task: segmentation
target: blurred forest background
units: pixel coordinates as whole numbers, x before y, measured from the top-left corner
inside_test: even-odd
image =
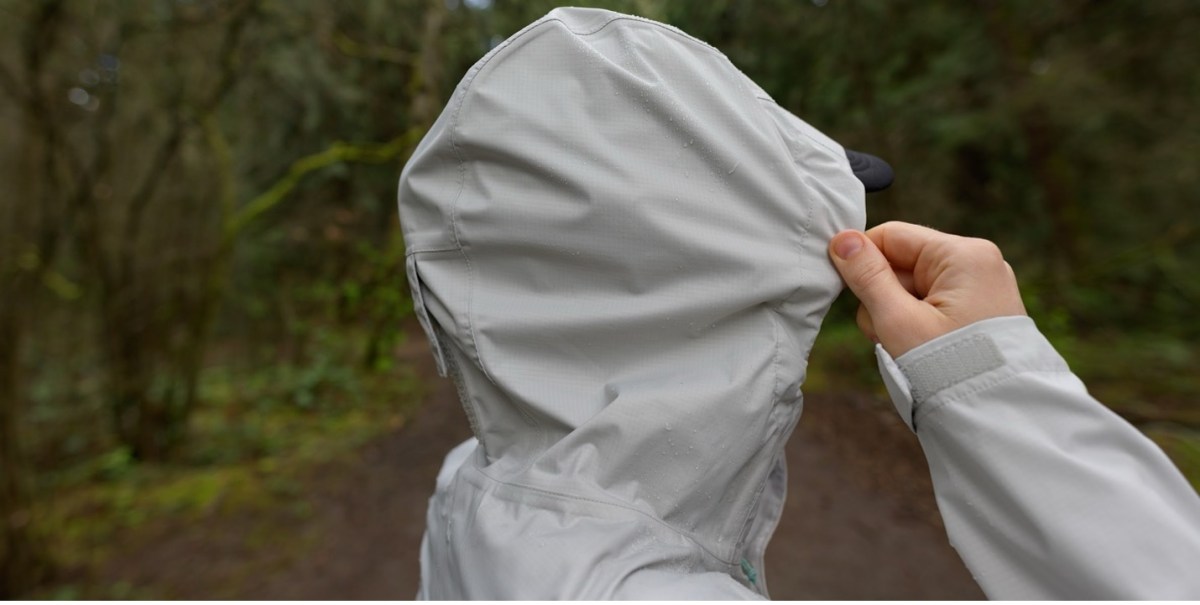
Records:
[[[154,587],[97,584],[87,579],[122,540],[246,507],[290,511],[303,524],[303,498],[293,477],[403,425],[430,381],[397,356],[412,322],[394,194],[401,167],[470,65],[496,44],[555,5],[542,0],[0,0],[0,502],[0,596],[154,596]],[[618,0],[586,3],[668,22],[717,47],[784,106],[841,142],[889,158],[899,177],[890,191],[869,198],[870,222],[900,219],[997,241],[1015,268],[1030,312],[1098,396],[1161,443],[1194,483],[1200,481],[1200,276],[1200,4],[1187,0],[1136,1],[884,2],[849,0]],[[869,347],[853,329],[854,300],[842,297],[814,351],[810,391],[881,391]]]

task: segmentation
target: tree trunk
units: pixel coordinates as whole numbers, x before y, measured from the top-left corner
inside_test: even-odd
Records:
[[[0,599],[15,599],[35,586],[48,575],[50,568],[45,552],[32,533],[32,512],[27,482],[27,474],[20,444],[20,431],[18,426],[21,389],[19,382],[20,321],[14,304],[0,303]],[[24,281],[20,276],[7,280],[6,286],[16,286],[15,281]]]
[[[151,368],[150,355],[158,349],[147,340],[147,329],[141,324],[147,319],[138,315],[138,303],[132,283],[104,283],[100,287],[103,324],[101,329],[107,360],[107,397],[115,434],[137,460],[161,460],[168,456],[170,428],[167,424],[169,419],[162,402],[156,400],[150,388]]]

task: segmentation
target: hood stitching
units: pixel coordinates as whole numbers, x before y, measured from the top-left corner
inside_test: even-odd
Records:
[[[800,261],[806,261],[804,245],[811,232],[818,204],[808,196],[809,189],[806,185],[797,195],[803,194],[808,208],[806,219],[796,246],[796,251]],[[781,131],[783,126],[770,116],[766,114],[766,118],[772,126],[778,142],[781,146],[785,157],[790,160],[792,165],[799,168],[803,167],[801,162],[797,158],[795,152]],[[773,307],[777,311],[790,302],[803,290],[803,284],[788,295],[777,302]],[[807,140],[836,156],[840,155],[827,146],[797,129],[791,130],[802,136]],[[788,111],[772,99],[764,99],[758,99],[768,102],[783,111]],[[805,271],[804,263],[798,263],[801,273]],[[834,301],[830,300],[826,308],[826,313]],[[804,352],[807,360],[807,353],[811,351],[811,345],[808,351]]]
[[[449,219],[453,241],[466,266],[468,276],[467,303],[465,322],[470,345],[485,377],[494,384],[499,384],[490,370],[479,347],[474,325],[475,270],[463,238],[458,218],[459,205],[466,188],[468,172],[468,160],[459,145],[456,134],[475,80],[489,64],[521,38],[544,25],[557,22],[573,35],[580,36],[594,35],[613,23],[619,21],[629,21],[649,25],[672,34],[699,46],[699,50],[712,53],[723,59],[736,70],[727,57],[714,47],[675,28],[655,21],[639,17],[618,14],[609,19],[595,29],[584,33],[575,32],[562,18],[546,16],[525,27],[484,56],[464,78],[457,96],[453,118],[447,130],[448,141],[456,159],[459,175],[459,186],[451,206]],[[539,447],[545,448],[550,445],[547,432],[538,420],[522,402],[514,400],[513,404],[532,427],[538,430]]]
[[[755,488],[754,496],[744,511],[738,514],[742,519],[741,527],[738,533],[738,541],[735,547],[735,553],[742,552],[746,549],[750,531],[759,506],[759,502],[768,482],[770,471],[778,454],[781,446],[777,445],[772,453],[771,463],[766,474]],[[781,403],[782,398],[779,392],[779,383],[780,379],[779,366],[780,330],[778,318],[773,310],[768,310],[767,314],[772,327],[772,334],[774,338],[774,348],[772,362],[772,402],[767,415],[768,422],[775,411]]]
[[[699,50],[716,54],[737,69],[724,54],[710,45],[675,28],[652,20],[620,14],[608,20],[593,30],[585,32],[576,32],[560,17],[544,17],[519,31],[481,59],[464,79],[461,90],[457,95],[453,118],[448,129],[448,140],[457,161],[459,172],[459,188],[451,205],[450,218],[451,233],[457,250],[465,262],[468,274],[468,287],[466,319],[467,334],[484,376],[494,384],[498,384],[489,369],[478,346],[473,322],[473,301],[475,294],[474,269],[462,235],[458,219],[459,204],[466,188],[468,161],[458,142],[456,134],[474,81],[490,63],[518,40],[544,25],[557,22],[573,35],[580,36],[594,35],[613,23],[625,20],[653,26],[699,46]],[[492,476],[474,464],[472,468],[488,479],[496,483],[560,498],[594,503],[631,511],[643,516],[687,539],[708,556],[732,568],[741,567],[736,554],[744,549],[748,531],[767,481],[766,475],[756,488],[752,502],[738,515],[743,519],[734,560],[727,560],[714,554],[689,532],[677,527],[654,515],[621,503],[593,499],[500,480]],[[773,312],[787,300],[774,304],[769,312],[774,342],[772,365],[772,411],[780,405],[779,386],[779,353],[780,341],[778,321]],[[520,401],[512,402],[538,432],[541,447],[546,446],[546,431]],[[808,222],[800,235],[802,243],[810,230],[814,209],[810,203]],[[790,149],[785,143],[786,157],[795,161]],[[773,99],[750,95],[755,99],[775,103]],[[534,456],[524,470],[532,466],[536,460]],[[782,443],[776,446],[776,456],[782,447]]]
[[[590,36],[600,32],[611,24],[618,21],[631,21],[654,27],[678,36],[686,41],[698,44],[705,50],[716,54],[728,60],[726,56],[718,49],[704,41],[694,37],[671,25],[634,15],[615,14],[591,31],[575,31],[560,17],[545,17],[537,23],[556,21],[560,23],[571,33],[578,36]]]
[[[429,254],[443,252],[456,252],[460,251],[459,248],[451,246],[442,246],[434,245],[427,248],[423,248],[419,246],[415,246],[407,250],[405,254],[406,258],[410,256],[421,254]]]
[[[452,236],[467,269],[468,279],[465,321],[471,349],[473,349],[481,371],[492,384],[498,384],[488,367],[479,348],[474,326],[475,270],[463,241],[458,218],[459,205],[466,187],[468,169],[466,156],[458,144],[456,135],[471,86],[477,77],[489,63],[514,41],[540,25],[540,21],[528,26],[496,48],[477,63],[463,81],[452,120],[447,130],[450,147],[454,153],[459,171],[459,188],[452,203],[449,217]],[[523,403],[514,400],[513,404],[524,418],[537,432],[540,444],[545,445],[547,436],[543,427]]]

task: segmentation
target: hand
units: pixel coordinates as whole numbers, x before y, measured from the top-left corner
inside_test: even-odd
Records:
[[[934,338],[984,319],[1003,316],[1026,315],[1013,271],[995,244],[987,240],[962,237],[903,222],[888,222],[864,232],[849,230],[838,233],[830,242],[830,256],[836,268],[861,303],[857,316],[858,326],[869,339],[880,343],[893,359]]]

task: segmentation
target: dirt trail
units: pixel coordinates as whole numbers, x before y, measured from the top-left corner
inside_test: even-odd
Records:
[[[451,382],[437,377],[422,338],[414,337],[405,352],[430,386],[418,414],[400,430],[384,436],[361,449],[353,459],[329,465],[313,474],[310,513],[295,520],[294,539],[275,548],[247,545],[260,523],[280,523],[247,517],[160,535],[114,559],[105,574],[111,581],[122,580],[137,586],[152,585],[176,598],[309,599],[412,599],[419,580],[417,553],[423,530],[426,502],[444,453],[470,434]],[[983,597],[947,541],[933,499],[923,456],[917,444],[886,403],[871,394],[810,395],[798,431],[789,444],[790,487],[786,512],[768,551],[766,576],[775,599],[966,599]]]

